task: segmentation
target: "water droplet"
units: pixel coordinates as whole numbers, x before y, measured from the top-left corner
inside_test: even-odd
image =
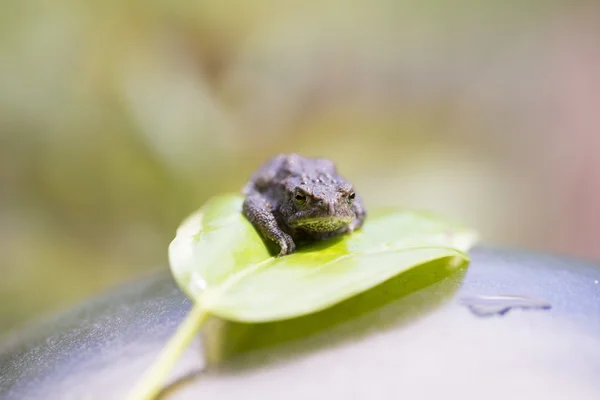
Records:
[[[478,316],[483,317],[497,315],[503,315],[516,308],[525,309],[529,309],[546,310],[551,308],[551,304],[547,301],[543,299],[539,299],[522,296],[506,295],[479,295],[477,296],[461,298],[461,304],[469,308],[472,313]]]
[[[190,289],[195,293],[200,293],[206,289],[207,285],[206,281],[204,280],[202,276],[197,273],[193,273],[190,280]]]

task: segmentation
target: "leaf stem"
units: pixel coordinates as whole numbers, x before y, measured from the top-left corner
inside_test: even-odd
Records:
[[[163,385],[172,369],[184,351],[197,334],[200,328],[207,318],[209,314],[196,302],[186,318],[176,331],[167,344],[160,353],[157,359],[151,367],[145,373],[143,377],[139,380],[134,388],[128,395],[127,400],[149,400],[153,399],[159,394],[163,387]]]

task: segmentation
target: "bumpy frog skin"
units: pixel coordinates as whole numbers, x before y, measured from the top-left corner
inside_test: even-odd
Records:
[[[255,172],[242,191],[246,197],[243,206],[243,214],[266,238],[276,243],[280,248],[279,256],[290,254],[296,249],[295,240],[308,239],[319,240],[350,233],[361,227],[366,217],[366,212],[361,200],[350,183],[338,174],[334,163],[329,160],[320,158],[306,158],[296,154],[281,154],[271,159]]]

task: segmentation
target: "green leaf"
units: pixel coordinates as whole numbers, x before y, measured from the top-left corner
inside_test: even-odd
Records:
[[[261,237],[241,213],[242,196],[227,195],[214,198],[181,225],[169,249],[171,269],[178,284],[205,312],[230,320],[244,322],[262,322],[289,319],[322,310],[384,282],[400,273],[419,265],[447,258],[448,262],[440,264],[443,268],[455,269],[468,260],[467,251],[475,241],[475,233],[452,222],[427,213],[389,209],[377,211],[368,217],[363,229],[349,235],[299,248],[297,252],[281,258],[273,257]]]
[[[243,198],[237,195],[228,195],[214,198],[183,222],[169,248],[169,260],[174,277],[179,285],[195,302],[193,309],[151,367],[133,389],[128,400],[152,400],[160,391],[162,384],[184,349],[211,314],[239,324],[281,321],[291,329],[279,329],[267,336],[281,342],[293,337],[280,332],[291,332],[295,335],[307,333],[305,320],[296,317],[308,316],[317,329],[345,318],[346,313],[361,313],[371,305],[388,301],[385,297],[368,297],[368,290],[385,282],[392,296],[400,296],[414,290],[416,279],[411,285],[389,286],[395,276],[419,266],[429,266],[428,271],[422,270],[417,285],[432,281],[429,276],[452,272],[469,261],[466,252],[476,240],[475,233],[456,224],[427,213],[389,209],[371,213],[362,229],[352,234],[298,248],[295,253],[281,258],[273,257],[255,229],[241,214]],[[235,352],[244,348],[263,347],[261,342],[238,342],[236,347],[222,348],[225,342],[213,346],[214,359],[222,358],[227,352]],[[224,334],[237,337],[242,325],[230,327]],[[258,324],[263,329],[270,329],[268,324]],[[359,304],[344,301],[355,298]]]

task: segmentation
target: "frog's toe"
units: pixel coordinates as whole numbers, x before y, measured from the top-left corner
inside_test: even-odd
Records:
[[[287,255],[293,253],[295,250],[295,244],[292,238],[288,235],[284,233],[280,239],[279,244],[281,248],[281,250],[278,256],[279,257]]]
[[[363,220],[357,219],[356,219],[348,226],[347,233],[352,233],[357,230],[359,230],[362,226],[363,224]]]

